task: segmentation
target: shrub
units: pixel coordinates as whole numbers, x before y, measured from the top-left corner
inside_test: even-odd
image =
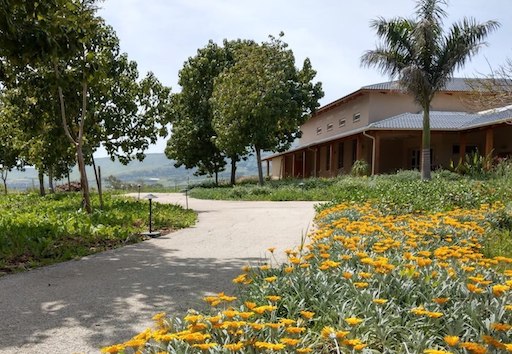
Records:
[[[370,174],[370,167],[368,163],[364,160],[358,160],[356,161],[355,161],[351,169],[350,175],[358,177],[367,176]]]

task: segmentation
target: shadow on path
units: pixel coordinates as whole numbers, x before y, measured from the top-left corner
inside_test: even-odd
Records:
[[[190,308],[200,308],[206,305],[200,300],[204,295],[224,291],[235,291],[231,280],[241,272],[240,268],[247,263],[258,263],[259,258],[236,258],[221,261],[215,258],[177,258],[172,256],[177,251],[172,249],[161,249],[148,242],[93,256],[78,262],[74,261],[21,274],[10,275],[0,279],[0,318],[12,320],[3,323],[0,333],[0,349],[23,351],[25,345],[35,349],[58,329],[70,335],[59,339],[65,350],[74,349],[79,331],[87,346],[94,348],[128,339],[141,330],[140,323],[148,323],[154,313],[173,310],[178,316]],[[60,352],[54,348],[51,352]]]

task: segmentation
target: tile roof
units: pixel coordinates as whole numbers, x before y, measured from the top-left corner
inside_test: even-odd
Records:
[[[457,91],[461,92],[466,91],[470,91],[473,89],[471,84],[472,81],[474,84],[473,86],[477,86],[478,80],[488,80],[486,79],[479,79],[471,78],[473,79],[461,78],[451,78],[447,83],[444,89],[440,91],[450,91],[454,92]],[[360,89],[367,90],[400,90],[399,86],[398,81],[390,81],[364,86]]]
[[[448,112],[438,111],[434,111],[430,112],[430,122],[431,130],[463,130],[489,125],[496,123],[500,123],[506,120],[512,121],[512,107],[501,110],[490,111],[483,113]],[[405,113],[376,122],[370,124],[366,129],[370,130],[374,129],[379,130],[421,130],[423,117],[421,113]]]

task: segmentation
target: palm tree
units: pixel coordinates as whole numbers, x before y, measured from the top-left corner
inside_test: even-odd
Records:
[[[442,6],[447,5],[447,0],[417,0],[415,15],[415,19],[395,18],[388,21],[381,17],[371,22],[371,26],[383,42],[374,50],[367,51],[361,58],[362,65],[377,67],[382,72],[390,75],[393,79],[398,78],[399,86],[413,96],[415,100],[423,109],[423,120],[421,172],[423,181],[431,179],[430,132],[430,104],[436,92],[444,88],[456,69],[460,68],[485,44],[484,40],[488,34],[499,27],[499,23],[495,21],[488,21],[481,24],[472,18],[466,18],[452,25],[448,32],[444,33],[443,20],[447,15]]]

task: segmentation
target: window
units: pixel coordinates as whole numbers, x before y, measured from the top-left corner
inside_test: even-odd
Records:
[[[333,128],[333,123],[328,123],[327,126],[327,131],[331,131]]]
[[[343,118],[339,120],[339,127],[344,127],[346,124],[346,120],[347,119]]]
[[[318,136],[319,135],[322,133],[322,128],[321,127],[317,127],[316,131]]]
[[[328,147],[325,147],[326,151],[326,155],[325,153],[326,159],[325,161],[326,171],[329,171],[331,168],[331,150],[330,146],[326,146]]]
[[[353,116],[353,122],[356,123],[354,122],[358,122],[360,121],[360,117],[361,117],[360,113],[355,113]]]
[[[411,164],[411,169],[421,170],[421,150],[415,150],[417,149],[413,150],[412,149]],[[434,158],[433,151],[431,148],[430,152],[431,160],[431,169],[432,169]]]
[[[466,145],[465,150],[465,154],[471,154],[478,153],[478,147],[475,145]],[[453,145],[452,148],[452,154],[460,154],[460,145]]]
[[[354,164],[356,162],[357,158],[357,139],[354,139],[352,142],[352,164]]]
[[[338,145],[338,168],[341,169],[344,167],[344,142],[340,142]]]

